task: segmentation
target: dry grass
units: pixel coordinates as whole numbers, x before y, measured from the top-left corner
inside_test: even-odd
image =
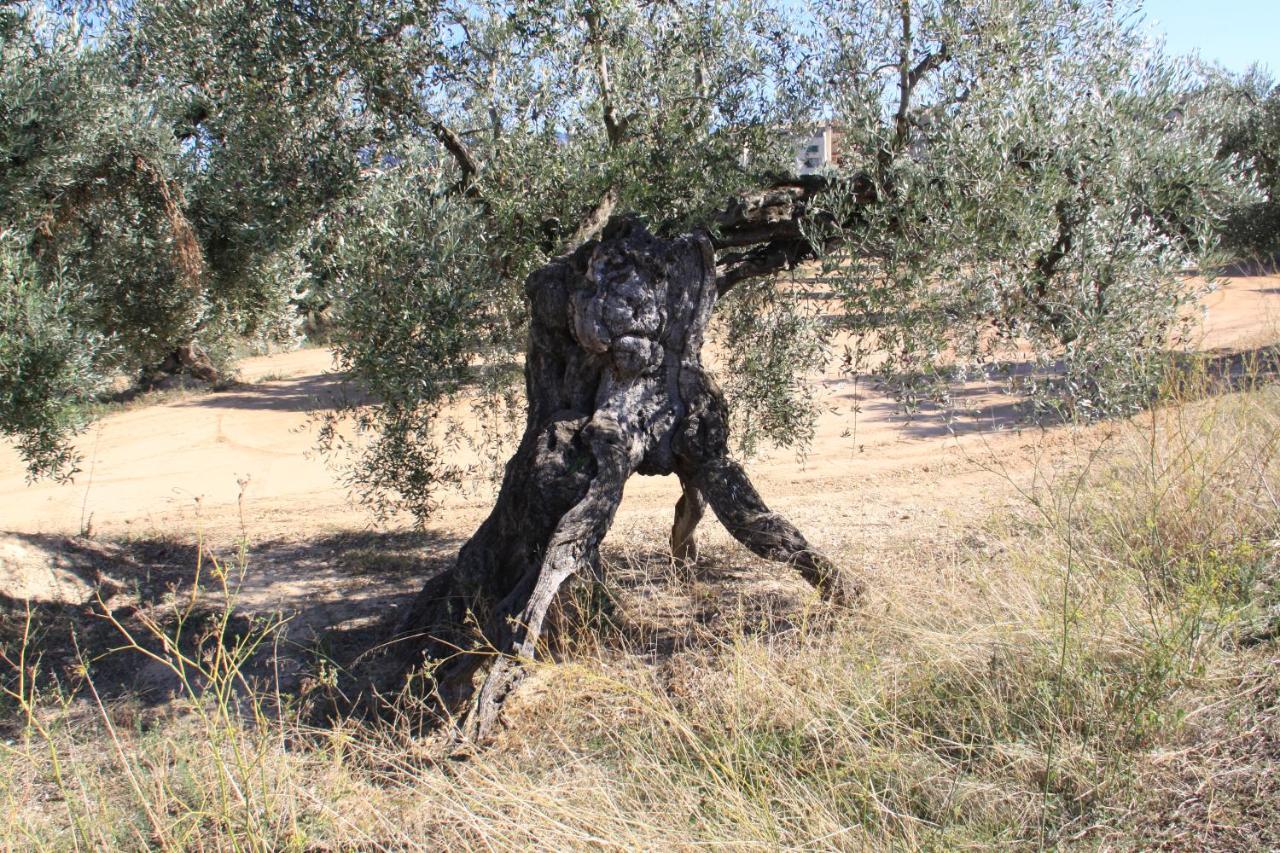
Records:
[[[245,676],[246,662],[279,635],[274,623],[228,633],[229,618],[200,620],[201,642],[183,641],[182,601],[175,620],[152,627],[167,642],[121,643],[175,674],[184,698],[158,713],[125,701],[99,702],[89,679],[77,698],[33,683],[32,644],[9,643],[8,713],[19,719],[0,757],[4,804],[0,844],[9,847],[135,847],[288,849],[517,848],[924,848],[1054,846],[1267,849],[1280,844],[1280,679],[1276,668],[1280,617],[1280,393],[1267,387],[1208,397],[1179,388],[1186,399],[1155,410],[1020,487],[1022,508],[979,531],[955,530],[949,544],[885,553],[868,601],[853,615],[810,602],[717,607],[718,619],[661,630],[645,622],[642,590],[664,584],[695,601],[709,594],[696,576],[653,570],[654,559],[636,550],[613,572],[621,586],[583,599],[588,623],[563,641],[558,662],[539,664],[509,710],[510,727],[494,747],[463,759],[394,725],[309,728],[297,701]],[[233,605],[235,571],[210,566]]]

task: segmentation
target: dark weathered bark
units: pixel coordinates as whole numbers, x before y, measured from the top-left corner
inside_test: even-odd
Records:
[[[839,243],[841,231],[857,222],[836,223],[828,213],[815,204],[830,187],[828,179],[817,175],[782,177],[766,188],[742,194],[731,201],[716,219],[712,245],[718,250],[729,249],[719,258],[717,288],[722,296],[741,280],[770,275],[788,269],[816,254],[811,241],[816,234],[828,251]],[[877,199],[877,188],[868,176],[859,174],[847,179],[840,192],[848,194],[855,201],[854,216],[861,207],[874,204]]]
[[[528,420],[522,442],[507,466],[502,487],[491,514],[461,550],[453,568],[425,585],[406,616],[399,647],[404,665],[400,679],[421,671],[440,718],[457,720],[472,736],[483,738],[491,731],[503,702],[521,676],[521,660],[533,657],[549,607],[567,578],[598,565],[600,547],[632,474],[678,474],[684,487],[672,533],[673,558],[696,559],[694,531],[707,502],[732,535],[761,557],[793,564],[805,579],[832,596],[845,592],[834,566],[812,549],[797,529],[765,505],[740,466],[728,457],[728,406],[700,360],[703,338],[724,278],[717,269],[713,237],[701,232],[669,240],[656,238],[635,220],[612,220],[602,236],[533,273],[525,285],[532,313],[526,369]],[[801,240],[796,221],[816,187],[795,184],[726,214],[721,239],[745,241],[748,231],[757,238]],[[477,692],[478,671],[489,670]]]
[[[167,354],[160,364],[146,369],[142,373],[140,379],[141,386],[145,388],[155,388],[168,387],[185,376],[214,385],[220,381],[220,375],[206,351],[194,340],[178,346]]]

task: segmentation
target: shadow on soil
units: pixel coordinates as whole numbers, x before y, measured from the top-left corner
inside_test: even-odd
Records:
[[[1239,260],[1224,266],[1217,274],[1232,277],[1249,277],[1272,276],[1280,273],[1280,256]]]
[[[1208,353],[1179,356],[1178,363],[1184,373],[1193,379],[1202,371],[1204,376],[1210,380],[1208,391],[1216,393],[1250,390],[1275,382],[1280,373],[1280,343],[1245,350],[1233,349],[1214,350]]]
[[[1009,379],[1030,375],[1033,367],[1027,363],[1003,365],[991,379],[950,390],[950,402],[946,404],[925,400],[908,412],[903,405],[882,398],[870,401],[849,380],[828,380],[827,386],[847,385],[852,387],[842,393],[837,388],[831,396],[845,406],[854,406],[878,420],[895,425],[903,438],[926,439],[1013,430],[1047,428],[1055,425],[1055,415],[1038,415],[1032,402],[1010,390]],[[1280,374],[1280,343],[1246,350],[1224,349],[1201,353],[1180,353],[1172,355],[1169,387],[1178,399],[1250,390],[1274,383]],[[884,387],[871,383],[879,396],[888,393]],[[859,382],[870,383],[869,379],[862,377]]]
[[[461,541],[427,532],[349,532],[305,542],[265,542],[242,553],[234,548],[213,553],[186,542],[150,539],[116,542],[49,536],[10,534],[9,539],[79,580],[77,596],[37,601],[0,593],[0,686],[15,690],[22,665],[27,686],[34,683],[39,692],[85,697],[86,671],[103,702],[133,701],[147,707],[165,704],[184,691],[178,675],[146,652],[173,659],[175,651],[195,662],[206,658],[216,643],[229,650],[262,639],[241,670],[248,683],[293,694],[325,667],[347,668],[393,634],[402,608],[425,580],[451,562]],[[19,717],[10,698],[0,699],[0,732],[19,725]]]
[[[113,542],[45,536],[19,536],[30,547],[74,565],[92,592],[82,601],[29,602],[0,594],[0,684],[14,689],[20,660],[41,690],[87,698],[85,672],[103,701],[157,709],[183,694],[183,682],[167,667],[146,654],[202,660],[219,644],[229,650],[264,637],[241,671],[247,683],[266,693],[327,695],[359,692],[378,666],[379,653],[394,639],[403,611],[425,580],[450,565],[462,540],[426,532],[345,532],[306,542],[266,541],[246,551],[201,552],[195,544],[154,539]],[[770,566],[735,548],[710,550],[694,566],[674,565],[665,551],[607,547],[603,556],[604,578],[568,589],[548,630],[551,653],[561,655],[585,649],[640,656],[658,665],[686,650],[712,650],[739,635],[784,635],[810,619],[814,598],[806,584],[783,567]],[[22,722],[11,701],[0,701],[0,730],[10,736]],[[230,617],[224,619],[226,601],[220,570],[232,588]]]
[[[295,696],[315,685],[358,688],[371,659],[392,640],[406,606],[424,582],[450,565],[463,540],[429,531],[339,533],[307,541],[270,541],[211,554],[193,542],[163,539],[103,540],[12,534],[8,540],[75,577],[83,595],[34,602],[0,591],[0,686],[14,689],[21,663],[27,683],[73,695],[84,691],[86,667],[102,700],[162,705],[182,689],[173,672],[136,649],[126,649],[126,632],[146,651],[162,655],[167,644],[197,661],[215,644],[230,648],[261,635],[274,619],[283,623],[249,660],[244,670],[246,679]],[[714,651],[740,635],[784,636],[830,612],[787,567],[767,564],[736,547],[708,549],[694,566],[673,564],[665,550],[606,546],[602,554],[602,580],[582,581],[564,594],[549,641],[552,654],[572,654],[578,650],[637,655],[659,665],[686,651]],[[1251,350],[1188,357],[1191,390],[1206,395],[1273,383],[1280,368],[1280,345]],[[959,429],[1014,428],[1020,422],[1017,402],[989,407]],[[326,383],[310,379],[281,384],[274,405],[300,406]],[[957,432],[957,424],[939,410],[906,425],[919,437]],[[0,698],[0,733],[21,724],[11,700]],[[235,593],[227,596],[218,567]],[[230,599],[231,617],[220,620]]]
[[[185,407],[228,408],[265,411],[302,412],[336,408],[343,405],[356,405],[368,402],[368,398],[344,374],[326,373],[281,380],[266,381],[256,384],[239,383],[218,392],[193,398],[178,404]]]

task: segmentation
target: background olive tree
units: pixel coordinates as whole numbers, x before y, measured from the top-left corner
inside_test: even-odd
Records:
[[[322,61],[323,35],[283,8],[252,4],[17,4],[0,11],[0,160],[0,230],[4,236],[4,319],[0,329],[3,384],[0,425],[17,439],[33,474],[69,475],[76,463],[65,439],[83,424],[82,405],[118,376],[145,382],[157,369],[190,371],[214,381],[234,341],[291,337],[294,333],[293,294],[309,282],[304,253],[308,228],[331,199],[351,190],[359,174],[359,154],[368,133],[339,67]]]
[[[1271,75],[1256,67],[1240,75],[1214,70],[1208,72],[1203,97],[1220,101],[1218,132],[1221,136],[1220,156],[1234,158],[1248,169],[1258,182],[1262,196],[1247,201],[1231,211],[1224,233],[1224,247],[1238,260],[1273,265],[1280,254],[1280,89]]]
[[[950,380],[995,373],[1007,375],[1009,362],[1024,362],[1020,384],[1041,406],[1083,417],[1129,412],[1150,399],[1182,307],[1202,295],[1204,286],[1184,282],[1186,271],[1209,271],[1224,211],[1249,192],[1239,179],[1239,160],[1214,157],[1216,105],[1197,97],[1197,76],[1153,50],[1136,27],[1131,8],[1073,2],[862,4],[858,14],[842,15],[840,4],[830,5],[825,78],[847,80],[827,95],[846,134],[840,172],[847,178],[829,201],[839,225],[823,268],[844,309],[838,323],[863,349],[887,354],[875,368],[910,400],[917,394],[945,395]]]

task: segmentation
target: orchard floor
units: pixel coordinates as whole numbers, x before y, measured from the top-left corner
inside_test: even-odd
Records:
[[[465,494],[449,493],[424,532],[413,531],[407,522],[376,528],[317,452],[309,413],[342,391],[327,350],[311,349],[245,360],[240,366],[241,384],[221,393],[180,394],[106,415],[78,440],[83,469],[71,484],[27,483],[21,461],[9,447],[0,448],[0,525],[12,550],[72,548],[82,535],[121,550],[113,576],[144,571],[149,579],[181,581],[195,566],[196,542],[225,555],[243,536],[249,549],[236,606],[245,613],[277,612],[292,617],[291,638],[305,646],[344,632],[349,642],[373,641],[426,576],[445,564],[484,516],[493,496],[492,485],[478,479]],[[875,585],[877,573],[902,562],[889,557],[928,547],[1020,501],[1019,492],[1097,443],[1110,427],[1043,430],[1020,425],[1015,399],[986,388],[968,388],[964,411],[925,410],[906,419],[890,398],[865,381],[855,384],[833,373],[824,382],[826,411],[805,460],[788,451],[772,451],[749,462],[749,471],[769,506],[787,515],[815,544]],[[1205,301],[1201,349],[1225,355],[1260,350],[1280,341],[1280,276],[1235,277]],[[633,478],[605,548],[606,560],[660,561],[679,490],[675,478]],[[807,587],[784,568],[763,564],[735,545],[710,515],[701,529],[713,598],[791,600],[808,595]],[[674,600],[659,608],[675,612],[682,604]]]

